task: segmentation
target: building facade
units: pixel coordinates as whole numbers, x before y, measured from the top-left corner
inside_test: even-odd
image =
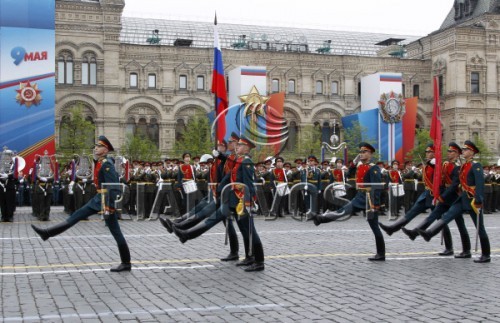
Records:
[[[389,51],[374,44],[394,35],[348,33],[343,35],[329,31],[320,31],[232,25],[219,24],[219,33],[222,41],[225,70],[228,71],[238,66],[267,66],[268,93],[285,91],[285,117],[292,133],[299,133],[305,126],[313,124],[329,128],[343,116],[360,112],[361,77],[377,72],[399,72],[403,74],[404,97],[419,96],[417,127],[429,128],[433,101],[432,76],[437,75],[441,79],[444,140],[462,142],[476,135],[482,138],[494,153],[499,154],[499,133],[500,119],[498,65],[499,15],[492,12],[477,16],[458,19],[432,34],[420,39],[406,38],[407,55],[403,58],[388,55]],[[96,125],[96,133],[104,134],[119,147],[129,134],[142,133],[155,142],[163,155],[167,155],[190,117],[198,113],[207,113],[213,110],[213,96],[210,92],[212,74],[213,32],[209,24],[154,20],[123,17],[122,12],[125,4],[123,0],[56,0],[56,137],[59,141],[61,123],[74,105],[84,106],[84,115]]]

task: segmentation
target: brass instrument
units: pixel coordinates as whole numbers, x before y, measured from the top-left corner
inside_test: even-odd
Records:
[[[4,175],[4,177],[14,173],[15,171],[19,172],[19,171],[23,170],[26,164],[24,158],[16,155],[14,151],[10,150],[4,145],[3,150],[0,154],[0,174]],[[14,169],[14,165],[17,158],[17,170]]]
[[[85,155],[83,152],[81,156],[76,156],[77,158],[75,162],[76,173],[75,174],[77,178],[82,179],[87,179],[87,180],[92,178],[94,169],[94,165],[92,157],[92,155]]]
[[[55,155],[48,155],[48,151],[46,149],[43,156],[39,155],[35,155],[35,157],[39,157],[39,161],[37,165],[37,173],[38,179],[39,179],[45,182],[50,179],[54,178],[55,162]]]
[[[236,207],[236,211],[237,215],[241,217],[242,216],[245,214],[245,207],[243,198],[241,198],[238,203]]]

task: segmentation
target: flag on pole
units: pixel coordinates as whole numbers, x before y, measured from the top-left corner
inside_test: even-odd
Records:
[[[440,95],[437,77],[434,77],[433,81],[434,95],[433,113],[431,122],[430,135],[434,143],[435,151],[435,166],[433,178],[433,187],[432,191],[435,199],[439,196],[439,189],[441,182],[442,155],[442,133],[441,116],[439,103],[439,99]]]
[[[226,130],[225,111],[227,110],[228,104],[226,86],[224,75],[224,70],[222,58],[222,55],[217,28],[217,19],[215,14],[214,25],[214,63],[211,92],[215,94],[215,109],[217,124],[215,128],[217,141],[221,141],[224,139]],[[220,114],[224,114],[218,118],[217,118]]]

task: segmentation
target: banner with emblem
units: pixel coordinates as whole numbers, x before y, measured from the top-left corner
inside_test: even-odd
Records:
[[[36,154],[43,155],[46,149],[50,155],[55,153],[54,126],[55,115],[54,111],[55,103],[55,0],[1,0],[0,5],[0,147],[6,146],[10,149],[16,151],[28,161],[33,160]]]

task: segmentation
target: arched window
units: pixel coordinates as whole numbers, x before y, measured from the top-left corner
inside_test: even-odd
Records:
[[[176,141],[182,140],[185,129],[186,128],[185,123],[183,119],[178,119],[177,122],[175,129],[175,137]]]
[[[337,81],[333,81],[331,84],[331,94],[334,95],[338,95],[339,92],[338,87],[338,83]]]
[[[179,78],[179,89],[184,90],[188,89],[187,88],[187,76],[185,75],[180,75]]]
[[[316,94],[323,94],[323,81],[319,80],[317,81],[316,82],[316,86],[315,90]]]
[[[137,124],[136,131],[136,135],[137,135],[143,138],[148,138],[148,129],[147,122],[145,118],[140,118]]]
[[[135,132],[135,120],[133,117],[129,117],[127,121],[126,127],[125,129],[125,133],[126,137],[130,136],[134,136]]]
[[[288,128],[289,132],[288,136],[287,147],[286,145],[287,150],[292,150],[296,148],[297,147],[297,143],[298,129],[297,124],[295,121],[291,121],[289,124]]]
[[[420,90],[419,92],[419,86],[420,85],[416,84],[414,85],[413,86],[413,96],[415,97],[419,97],[420,93],[419,94]]]
[[[204,76],[200,75],[198,76],[197,77],[197,90],[204,90],[205,88],[205,80]]]
[[[159,126],[156,118],[152,118],[149,123],[148,126],[148,137],[158,148],[159,146]]]
[[[96,57],[94,53],[86,53],[82,59],[82,85],[96,85],[97,83],[97,68]]]
[[[138,74],[136,73],[130,73],[129,82],[130,89],[131,88],[137,88],[138,86]]]
[[[71,53],[67,52],[63,52],[59,55],[58,62],[58,84],[73,84],[73,57]]]
[[[155,89],[156,87],[156,74],[151,73],[149,74],[148,75],[148,88],[151,89]]]
[[[276,93],[279,92],[279,81],[278,79],[274,79],[272,80],[271,91],[272,93]]]
[[[295,80],[292,79],[288,81],[288,93],[293,94],[295,94],[296,89],[295,88]]]

